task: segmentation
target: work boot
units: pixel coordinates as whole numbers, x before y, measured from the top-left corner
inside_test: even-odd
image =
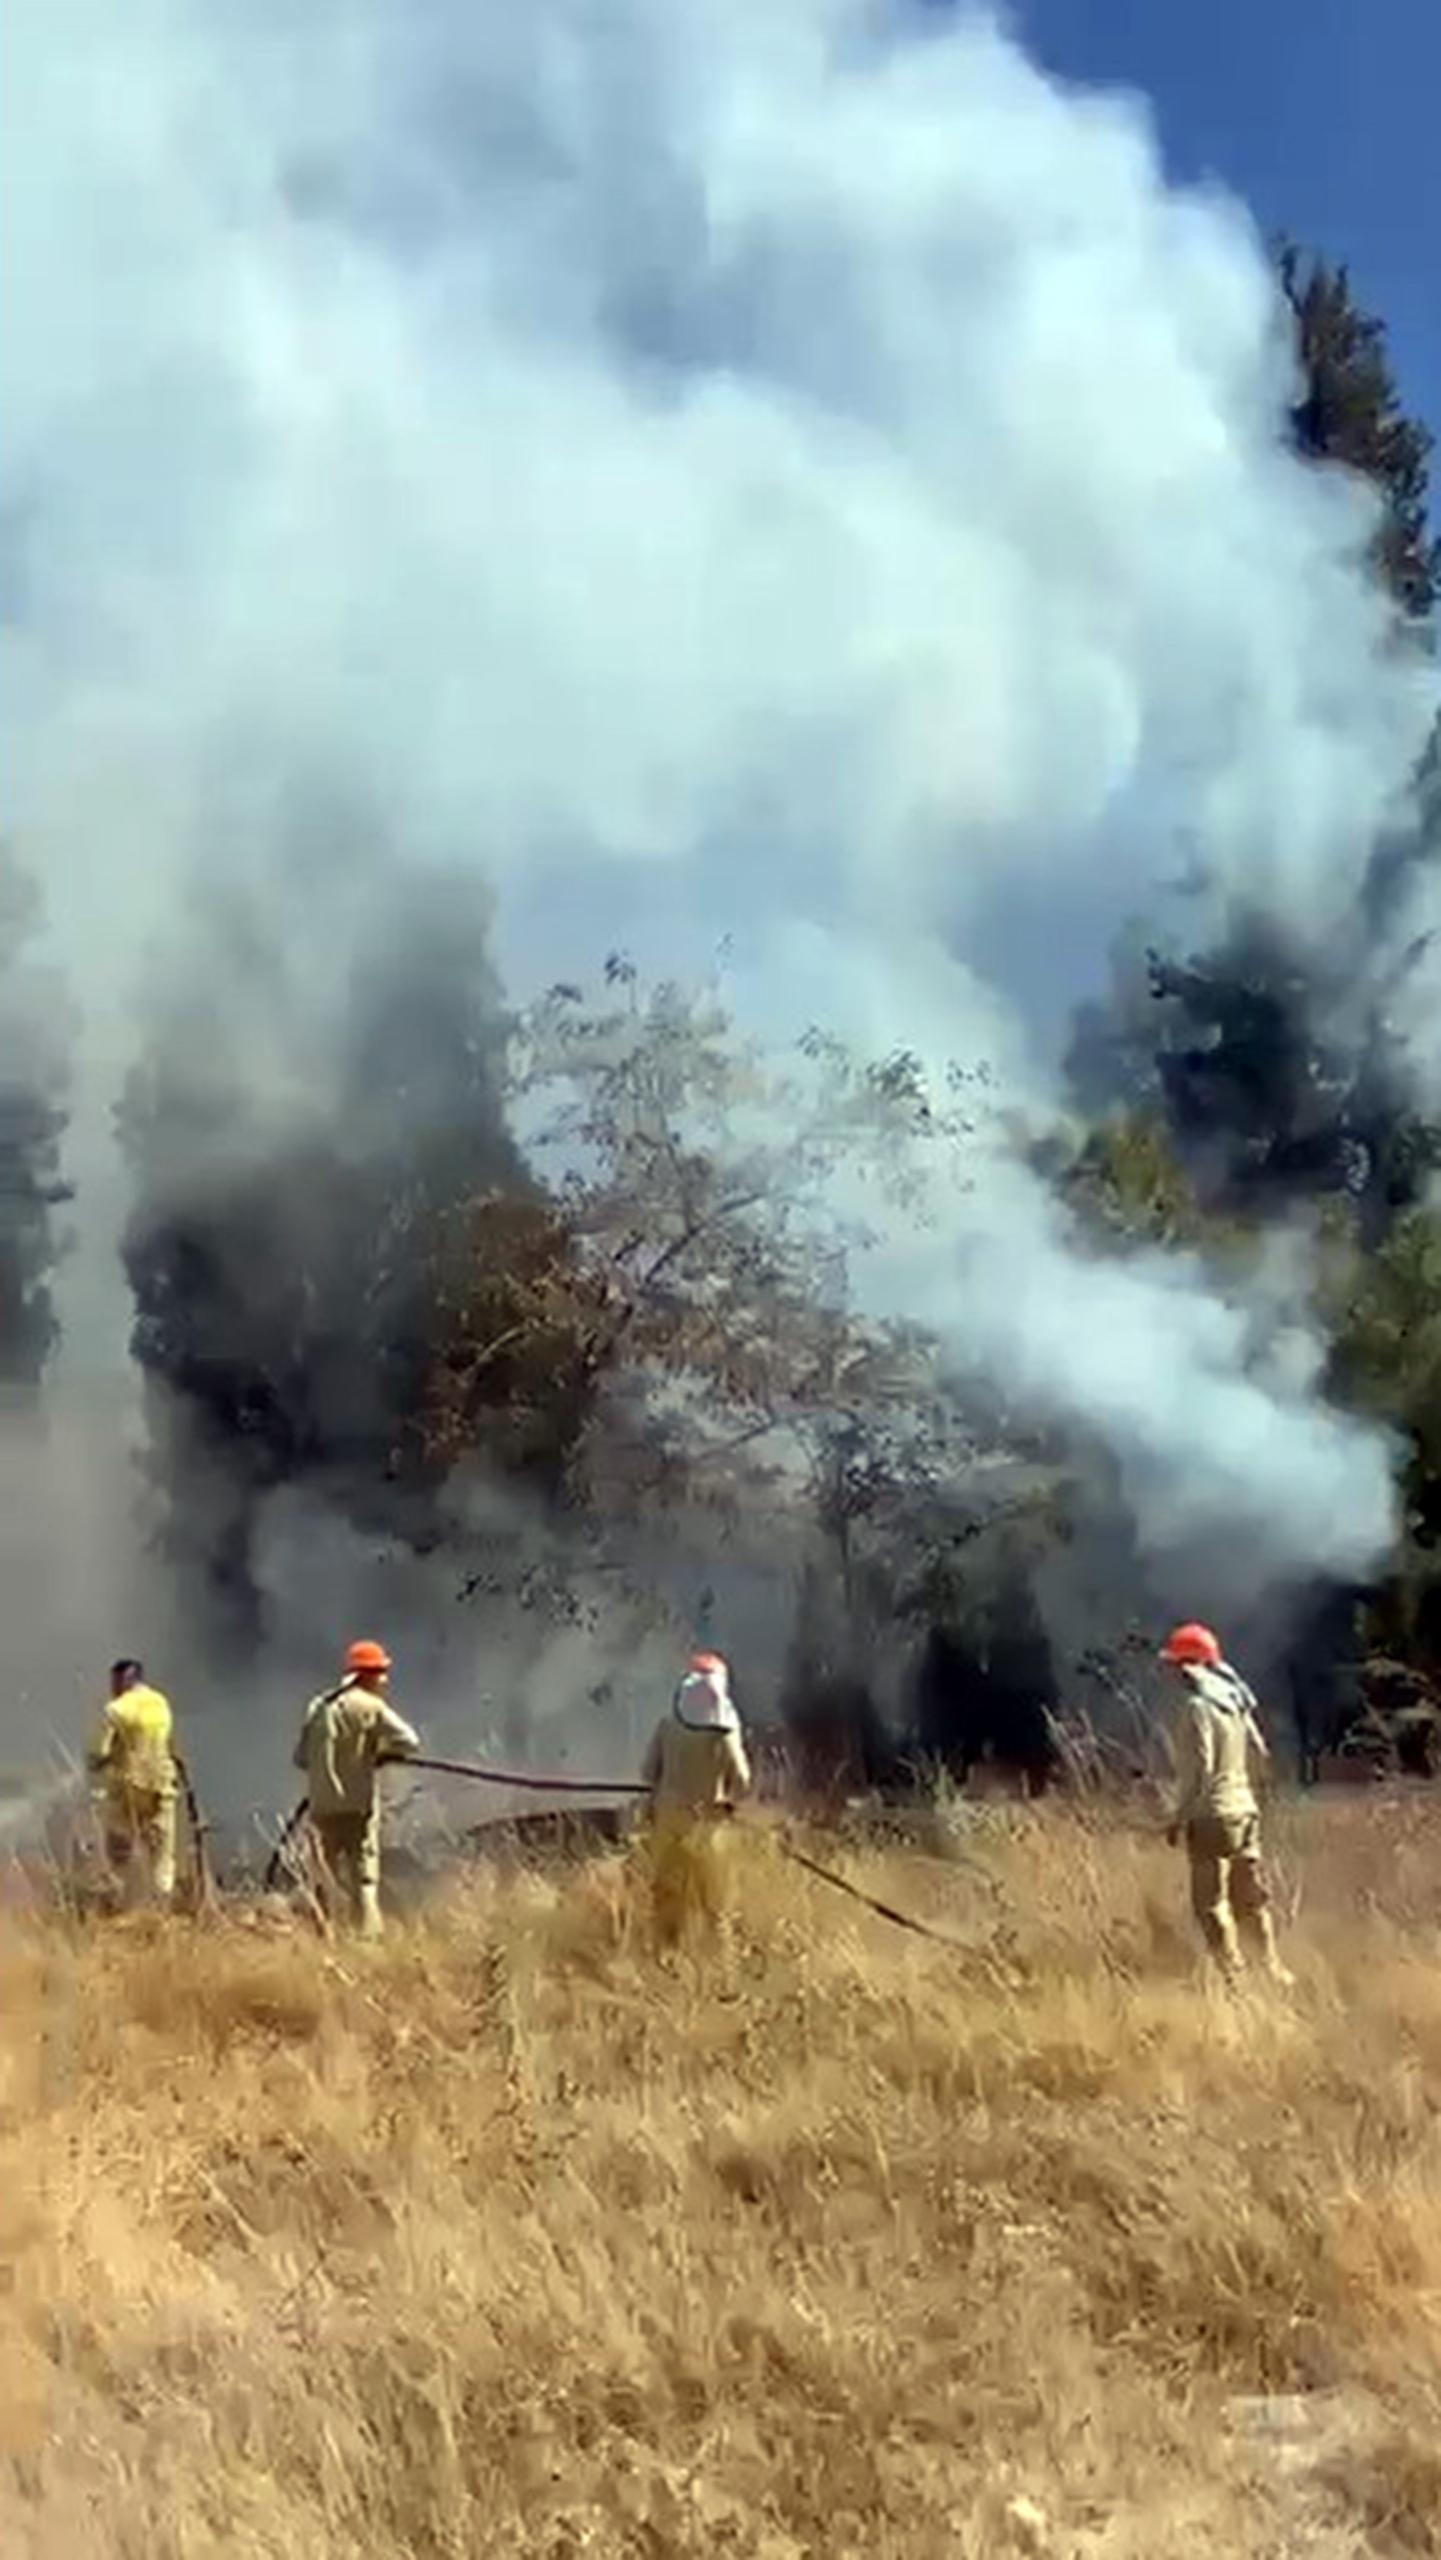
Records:
[[[1272,1938],[1262,1961],[1262,1969],[1267,1980],[1277,1989],[1288,1989],[1294,1987],[1296,1977],[1280,1958]]]
[[[1262,1910],[1252,1917],[1247,1931],[1255,1961],[1273,1986],[1282,1989],[1293,1987],[1295,1977],[1280,1959],[1277,1947],[1273,1920],[1269,1910]]]
[[[1236,1929],[1229,1913],[1212,1911],[1203,1925],[1203,1934],[1213,1968],[1232,1987],[1243,1978],[1244,1965]]]

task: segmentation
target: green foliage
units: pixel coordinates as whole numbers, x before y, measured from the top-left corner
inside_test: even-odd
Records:
[[[1335,1397],[1392,1429],[1397,1436],[1404,1515],[1401,1539],[1382,1583],[1371,1594],[1364,1613],[1361,1652],[1371,1658],[1364,1679],[1386,1693],[1367,1698],[1371,1718],[1396,1723],[1396,1670],[1441,1679],[1441,1216],[1420,1208],[1398,1219],[1379,1246],[1367,1251],[1352,1230],[1332,1236],[1322,1303],[1333,1331],[1329,1386]]]
[[[1191,1183],[1166,1128],[1157,1114],[1134,1110],[1113,1114],[1091,1131],[1061,1183],[1062,1191],[1096,1241],[1120,1246],[1193,1247],[1206,1240],[1207,1226]]]
[[[1411,1449],[1406,1474],[1410,1532],[1425,1546],[1441,1539],[1441,1220],[1431,1211],[1416,1211],[1399,1220],[1381,1245],[1370,1254],[1353,1247],[1329,1282],[1335,1329],[1331,1366],[1331,1386],[1345,1401],[1404,1432]]]
[[[1189,1253],[1203,1259],[1219,1287],[1243,1276],[1258,1247],[1259,1232],[1254,1222],[1233,1207],[1221,1207],[1202,1198],[1160,1109],[1115,1111],[1090,1130],[1077,1154],[1058,1176],[1057,1187],[1074,1212],[1082,1230],[1100,1250]]]

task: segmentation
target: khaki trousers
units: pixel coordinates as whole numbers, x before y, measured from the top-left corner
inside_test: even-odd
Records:
[[[176,1881],[177,1804],[174,1794],[158,1790],[126,1789],[107,1795],[104,1808],[106,1858],[128,1901],[148,1895],[165,1905],[173,1898]]]
[[[1229,1975],[1240,1971],[1242,1951],[1274,1975],[1280,1974],[1267,1884],[1261,1858],[1259,1816],[1240,1817],[1205,1816],[1190,1822],[1186,1833],[1193,1911],[1209,1952]]]
[[[658,1808],[646,1844],[654,1926],[660,1944],[675,1945],[697,1933],[728,1939],[734,1899],[734,1832],[725,1806],[700,1809]]]
[[[378,1807],[368,1813],[311,1815],[328,1908],[339,1913],[366,1938],[380,1936],[382,1925],[379,1897],[380,1869],[380,1817]]]

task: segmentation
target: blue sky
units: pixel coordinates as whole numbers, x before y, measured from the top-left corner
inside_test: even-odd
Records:
[[[1386,321],[1406,401],[1441,434],[1441,310],[1434,253],[1441,234],[1441,158],[1436,139],[1436,101],[1441,89],[1441,0],[1012,0],[1012,15],[1032,53],[1065,78],[1143,91],[1156,113],[1169,167],[1179,178],[1217,177],[1247,200],[1264,231],[1281,229],[1349,264],[1360,301]]]

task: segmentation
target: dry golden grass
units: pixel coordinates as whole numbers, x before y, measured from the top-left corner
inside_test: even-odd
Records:
[[[1024,2550],[1122,2559],[1441,2550],[1441,2145],[1441,1811],[1417,1799],[1313,1804],[1279,1822],[1296,1992],[1229,2002],[1194,1978],[1181,1864],[1151,1838],[1063,1813],[984,1817],[978,1854],[991,1879],[904,1851],[846,1853],[850,1873],[964,1938],[959,1955],[905,1936],[784,1865],[764,1835],[733,1840],[733,1924],[658,1951],[644,1862],[611,1858],[556,1880],[471,1878],[376,1950],[334,1949],[265,1914],[214,1923],[14,1924],[0,1954],[0,2547],[10,2560],[312,2560],[518,2554],[954,2556]]]

